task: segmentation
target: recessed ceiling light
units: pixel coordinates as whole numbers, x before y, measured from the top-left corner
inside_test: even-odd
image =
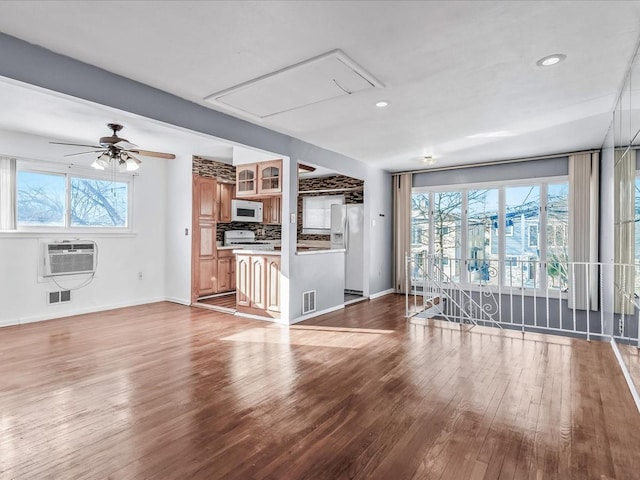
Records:
[[[559,54],[554,54],[546,56],[537,61],[536,64],[541,67],[547,67],[555,65],[565,60],[567,55],[557,53]]]
[[[420,160],[420,162],[426,165],[431,165],[435,164],[437,160],[432,156],[430,155],[424,155]]]
[[[376,103],[375,106],[381,108],[387,107],[389,103],[386,101],[380,101]]]

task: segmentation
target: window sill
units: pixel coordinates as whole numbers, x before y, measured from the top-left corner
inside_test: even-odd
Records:
[[[85,239],[90,237],[95,238],[132,238],[138,235],[132,231],[114,231],[86,230],[66,230],[62,231],[58,230],[14,230],[12,231],[0,231],[0,239],[15,238],[64,238]]]

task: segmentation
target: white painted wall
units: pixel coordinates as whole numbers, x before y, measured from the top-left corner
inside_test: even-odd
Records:
[[[184,153],[178,154],[176,159],[168,163],[166,187],[162,193],[167,199],[165,232],[166,242],[166,251],[163,255],[166,259],[166,268],[163,275],[166,296],[168,300],[187,305],[191,304],[191,254],[192,232],[192,155]],[[188,234],[184,235],[187,228]]]
[[[134,180],[133,217],[134,234],[126,235],[4,233],[0,234],[0,264],[2,271],[0,278],[0,326],[29,322],[130,305],[147,303],[164,299],[165,258],[166,244],[165,240],[167,199],[163,192],[166,181],[166,161],[158,159],[145,160]],[[38,281],[38,264],[41,260],[41,240],[60,240],[69,238],[94,239],[99,247],[98,270],[92,283],[81,289],[72,292],[72,302],[65,304],[47,305],[47,292],[58,289],[50,280]],[[26,158],[54,161],[61,161],[52,155],[52,149],[47,143],[50,139],[4,131],[0,131],[0,153]],[[58,282],[65,287],[77,286],[86,276],[66,277]],[[138,280],[138,272],[143,272],[143,280]]]

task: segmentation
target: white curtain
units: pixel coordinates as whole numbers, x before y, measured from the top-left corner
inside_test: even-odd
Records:
[[[635,286],[635,183],[636,151],[632,149],[619,149],[614,151],[614,216],[615,234],[614,257],[616,265],[614,269],[614,305],[615,313],[624,314],[634,314],[633,302]]]
[[[0,230],[12,230],[16,228],[16,218],[15,214],[16,210],[16,159],[4,157],[0,157]]]
[[[410,241],[411,231],[411,221],[412,207],[411,203],[412,185],[412,173],[406,173],[393,176],[394,226],[393,248],[394,250],[394,286],[397,293],[405,293],[407,288],[406,282],[405,259],[406,255],[410,253],[411,245]]]
[[[568,297],[569,308],[576,308],[582,310],[598,310],[598,290],[599,286],[598,269],[594,264],[598,261],[599,160],[599,153],[584,153],[586,154],[570,155],[569,160],[569,175],[570,187],[569,210],[570,214],[569,233],[569,262],[584,262],[585,265],[569,265],[569,279],[570,291]]]

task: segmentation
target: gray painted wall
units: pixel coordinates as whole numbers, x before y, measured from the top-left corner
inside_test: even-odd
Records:
[[[365,248],[369,255],[365,279],[367,293],[371,294],[391,288],[392,249],[391,236],[391,179],[390,174],[359,161],[204,107],[165,92],[50,51],[4,34],[0,34],[0,75],[6,77],[199,132],[282,155],[285,181],[291,189],[283,195],[283,218],[288,219],[290,212],[296,212],[296,162],[301,161],[315,164],[365,181]],[[168,168],[167,193],[172,199],[167,226],[167,257],[174,257],[167,263],[166,282],[167,296],[178,301],[188,301],[190,255],[185,257],[190,239],[184,236],[184,227],[190,226],[191,166],[177,162]],[[300,282],[291,281],[290,305],[283,305],[283,315],[295,319],[298,315],[301,293],[298,287],[307,281],[307,275],[313,275],[312,260],[296,257],[293,246],[296,242],[295,224],[288,222],[282,228],[283,246],[282,270],[285,277],[291,279],[301,276]]]
[[[550,177],[568,175],[568,156],[554,158],[517,162],[507,164],[482,166],[420,173],[413,175],[413,187],[422,187],[466,184],[487,182]]]

